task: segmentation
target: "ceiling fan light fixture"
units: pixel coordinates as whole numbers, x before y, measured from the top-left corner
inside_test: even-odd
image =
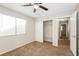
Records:
[[[37,9],[38,9],[39,6],[38,5],[34,5],[34,8]]]

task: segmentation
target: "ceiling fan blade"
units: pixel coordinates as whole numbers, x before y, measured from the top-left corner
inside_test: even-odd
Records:
[[[41,4],[43,3],[38,3]]]
[[[24,6],[33,6],[31,5],[21,5]]]
[[[33,12],[35,13],[36,11],[35,7]]]
[[[33,6],[30,2],[29,4],[21,5],[24,6]]]
[[[43,4],[41,3],[33,3],[36,4]]]
[[[41,5],[39,5],[39,7],[46,11],[48,11],[48,8],[45,7]]]

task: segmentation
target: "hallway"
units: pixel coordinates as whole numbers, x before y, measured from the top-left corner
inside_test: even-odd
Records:
[[[58,43],[59,47],[66,48],[70,48],[70,40],[66,39],[62,39],[58,40]]]

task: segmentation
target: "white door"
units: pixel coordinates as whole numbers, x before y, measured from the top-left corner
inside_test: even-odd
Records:
[[[43,28],[45,29],[43,29],[44,35],[43,34],[44,37],[44,41],[47,41],[52,42],[52,21],[45,21],[44,24]]]
[[[76,19],[77,21],[76,16],[76,12],[72,14],[74,15],[71,16],[70,23],[70,47],[74,55],[76,55]]]

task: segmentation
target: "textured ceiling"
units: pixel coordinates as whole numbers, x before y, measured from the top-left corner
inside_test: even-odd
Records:
[[[48,8],[48,11],[45,11],[40,8],[37,9],[36,13],[33,13],[33,6],[30,6],[30,7],[23,7],[21,5],[23,5],[23,3],[0,3],[0,5],[16,11],[21,13],[30,16],[30,17],[34,17],[34,18],[40,18],[40,17],[59,16],[59,15],[67,15],[67,14],[71,14],[75,9],[77,5],[77,3],[44,3],[42,5]],[[25,3],[24,4],[25,4]]]

